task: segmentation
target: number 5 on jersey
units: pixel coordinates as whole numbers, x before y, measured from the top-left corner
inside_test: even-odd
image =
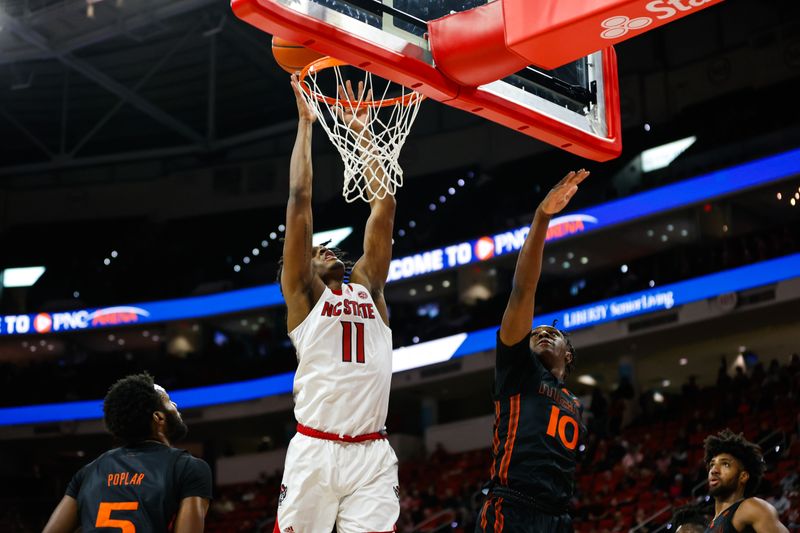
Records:
[[[556,436],[567,449],[573,450],[578,442],[579,434],[578,424],[576,420],[570,416],[566,415],[561,415],[559,408],[554,405],[551,408],[551,412],[547,430],[547,435],[556,438]],[[573,429],[571,439],[567,439],[566,429],[569,424]]]
[[[343,329],[342,348],[342,358],[343,362],[352,362],[353,328],[355,325],[355,337],[356,363],[365,363],[364,346],[364,323],[358,322],[340,321]]]
[[[100,528],[117,528],[123,533],[136,533],[136,527],[132,522],[125,520],[112,519],[110,514],[114,511],[134,511],[138,509],[139,502],[101,502],[99,506],[95,527]]]

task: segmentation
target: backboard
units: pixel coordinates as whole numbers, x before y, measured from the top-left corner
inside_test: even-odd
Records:
[[[618,86],[614,49],[610,47],[551,71],[529,66],[503,78],[473,86],[456,81],[437,68],[430,42],[429,22],[451,14],[488,6],[488,0],[233,0],[232,7],[237,16],[264,31],[296,42],[403,85],[441,102],[478,115],[586,158],[602,161],[617,157],[621,151]],[[475,61],[490,61],[476,56]]]

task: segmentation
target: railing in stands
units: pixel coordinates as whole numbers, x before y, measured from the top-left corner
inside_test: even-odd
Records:
[[[415,526],[411,533],[437,533],[450,530],[452,528],[451,524],[456,520],[457,516],[455,512],[451,509],[445,509],[431,516]]]
[[[672,505],[668,505],[657,511],[643,522],[635,527],[630,529],[628,533],[633,533],[643,528],[651,522],[666,512],[671,510],[673,507]]]

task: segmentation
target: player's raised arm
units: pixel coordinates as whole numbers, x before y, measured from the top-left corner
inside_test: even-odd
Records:
[[[356,135],[360,135],[360,143],[365,152],[363,156],[367,162],[365,171],[368,175],[367,187],[370,187],[373,193],[382,193],[384,197],[373,199],[370,203],[370,215],[366,223],[362,257],[356,262],[351,275],[351,281],[363,285],[369,289],[384,322],[388,325],[388,313],[383,295],[383,291],[387,278],[392,255],[392,239],[396,202],[393,195],[379,189],[387,187],[384,170],[379,161],[369,157],[368,149],[369,141],[369,129],[365,127],[370,118],[368,109],[356,110],[355,116],[351,118],[352,111],[342,110],[344,122],[349,125]],[[346,96],[352,101],[357,101],[349,80],[344,88],[340,88],[340,97]],[[363,83],[359,83],[359,101],[363,95]],[[369,92],[365,97],[371,101],[372,96]]]
[[[281,273],[281,288],[287,304],[287,326],[290,331],[304,320],[312,306],[312,288],[315,281],[322,284],[312,273],[311,267],[313,226],[312,221],[312,182],[313,174],[311,156],[311,145],[312,125],[316,117],[313,111],[302,98],[298,79],[295,73],[290,84],[295,94],[298,111],[298,126],[296,139],[291,158],[289,196],[286,215],[286,230],[283,254],[283,265]],[[320,287],[318,293],[321,293],[324,287]]]
[[[42,533],[74,533],[79,527],[78,507],[76,499],[66,494],[56,508],[44,528]]]
[[[501,323],[500,340],[507,346],[511,346],[522,340],[531,330],[533,319],[536,287],[540,278],[543,252],[549,222],[552,216],[563,210],[576,192],[580,183],[590,174],[582,169],[576,172],[571,172],[555,185],[537,208],[530,230],[517,259],[512,289]]]

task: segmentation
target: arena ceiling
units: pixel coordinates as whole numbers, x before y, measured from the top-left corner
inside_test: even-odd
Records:
[[[289,91],[285,74],[273,63],[267,36],[235,20],[225,0],[172,0],[164,3],[145,0],[108,0],[24,1],[0,2],[0,130],[3,140],[2,166],[36,164],[42,169],[69,165],[73,161],[104,162],[120,157],[137,158],[186,153],[211,154],[233,144],[269,134],[273,126],[294,117],[294,109],[287,106]]]
[[[295,112],[285,73],[272,61],[269,37],[233,17],[227,0],[0,0],[0,176],[21,175],[79,166],[186,155],[209,159],[223,158],[227,148],[280,135],[292,129]],[[709,77],[721,76],[727,91],[735,92],[753,78],[726,74],[725,52],[749,44],[753,49],[794,34],[794,45],[787,45],[782,62],[800,66],[800,42],[796,38],[800,24],[799,7],[793,0],[729,0],[717,7],[623,44],[619,49],[622,76],[674,70],[682,65],[709,59]],[[623,114],[630,116],[641,103],[625,101],[664,98],[671,104],[687,96],[665,95],[648,87],[636,88],[642,95],[631,97],[633,84],[623,85]]]

